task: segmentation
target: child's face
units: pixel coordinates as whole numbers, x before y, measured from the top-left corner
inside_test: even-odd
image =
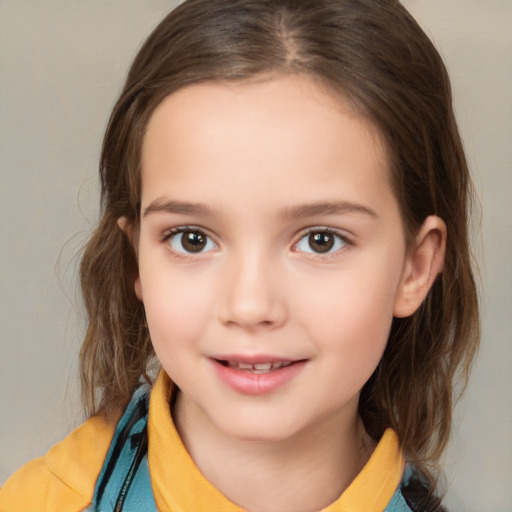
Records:
[[[390,186],[386,152],[368,123],[350,112],[341,102],[304,78],[288,77],[248,85],[204,84],[185,88],[167,98],[153,114],[144,140],[142,164],[142,212],[138,243],[139,271],[135,290],[144,304],[154,348],[163,367],[182,391],[179,408],[189,419],[234,438],[264,441],[287,439],[307,428],[327,424],[342,428],[356,421],[359,392],[378,364],[385,347],[407,260],[404,232],[397,202]]]

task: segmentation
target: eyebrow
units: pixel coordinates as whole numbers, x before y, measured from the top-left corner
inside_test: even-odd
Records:
[[[214,211],[207,205],[200,203],[192,203],[173,200],[160,199],[153,200],[144,210],[143,215],[145,217],[150,214],[157,213],[179,214],[186,215],[202,215],[204,216],[213,215]]]
[[[281,216],[284,218],[299,218],[312,217],[322,215],[336,215],[350,213],[356,213],[368,215],[377,219],[378,215],[375,210],[361,204],[345,201],[332,201],[328,202],[323,202],[307,204],[290,207],[286,207],[281,210]]]
[[[368,215],[377,218],[378,214],[372,209],[363,205],[346,201],[328,201],[281,208],[280,215],[283,219],[304,218],[322,215],[336,215],[350,213],[356,213]],[[159,213],[190,215],[212,216],[216,213],[212,208],[202,203],[195,203],[172,200],[167,200],[160,198],[153,201],[144,209],[143,216],[145,217],[150,214]]]

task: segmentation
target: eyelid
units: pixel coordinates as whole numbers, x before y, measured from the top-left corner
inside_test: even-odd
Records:
[[[214,236],[213,237],[209,230],[198,225],[192,225],[186,224],[184,225],[177,225],[177,226],[165,229],[160,237],[161,240],[164,241],[168,239],[173,235],[184,232],[189,231],[197,231],[203,233],[213,240]]]

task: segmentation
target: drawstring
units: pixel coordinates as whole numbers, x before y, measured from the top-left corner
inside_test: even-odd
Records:
[[[123,484],[114,509],[114,512],[121,512],[125,499],[137,470],[141,462],[147,451],[148,442],[147,433],[147,427],[145,426],[143,431],[138,435],[133,435],[141,438],[137,450],[136,454],[125,479]],[[131,442],[135,441],[133,438]]]

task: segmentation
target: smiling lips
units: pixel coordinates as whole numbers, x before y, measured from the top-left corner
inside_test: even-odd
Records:
[[[227,358],[212,359],[215,372],[219,379],[226,385],[235,391],[242,394],[249,395],[260,395],[270,393],[276,391],[299,375],[306,364],[308,360],[273,360],[273,358],[266,358],[251,362],[244,358],[239,358],[225,357]]]

